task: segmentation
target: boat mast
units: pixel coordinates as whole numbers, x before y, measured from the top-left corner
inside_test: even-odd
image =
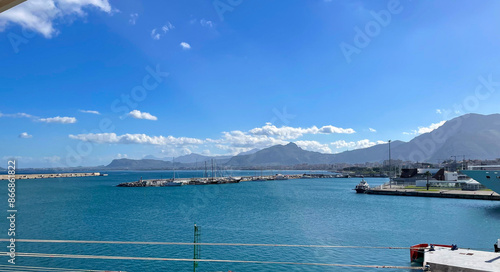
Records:
[[[389,148],[389,174],[390,182],[389,180],[390,186],[391,189],[392,187],[392,171],[391,154],[391,140],[388,140]]]
[[[212,158],[211,163],[211,173],[212,171],[211,175],[211,179],[213,182],[214,178],[214,162]]]
[[[207,169],[207,161],[205,161],[205,166],[204,177],[207,178],[208,178]]]
[[[175,171],[174,162],[174,158],[173,156],[172,162],[173,176],[172,181],[175,181]]]

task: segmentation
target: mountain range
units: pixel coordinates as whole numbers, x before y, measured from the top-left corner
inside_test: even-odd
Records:
[[[448,159],[452,156],[463,157],[474,159],[491,159],[500,158],[500,114],[483,115],[477,114],[467,114],[448,121],[433,131],[419,135],[407,143],[397,140],[391,142],[391,154],[393,160],[421,162],[434,162]],[[175,158],[175,165],[193,167],[195,163],[207,161],[215,158],[218,164],[234,167],[265,166],[289,166],[301,164],[320,164],[381,162],[388,159],[389,153],[389,143],[376,145],[371,147],[342,152],[337,154],[327,154],[304,150],[299,147],[294,142],[286,145],[276,145],[260,150],[254,150],[234,156],[223,156],[213,157],[196,154],[191,154]],[[172,163],[168,161],[146,159],[140,160],[116,159],[106,168],[123,169],[160,169],[172,167]]]

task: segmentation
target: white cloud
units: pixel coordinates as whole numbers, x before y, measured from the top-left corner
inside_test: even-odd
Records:
[[[207,139],[207,142],[215,143],[224,145],[228,145],[233,147],[244,148],[250,148],[243,151],[248,151],[249,149],[256,148],[260,148],[267,147],[278,144],[285,144],[289,142],[264,135],[251,135],[247,133],[240,131],[236,130],[236,131],[227,132],[223,132],[223,138],[217,140]],[[222,149],[222,147],[218,147]]]
[[[76,16],[83,17],[87,14],[82,10],[85,8],[95,8],[99,10],[110,14],[114,11],[108,1],[109,0],[30,0],[16,6],[0,14],[0,31],[4,31],[9,24],[16,24],[21,26],[26,29],[42,34],[45,38],[50,38],[59,33],[54,27],[55,21],[58,19],[67,19]]]
[[[211,21],[203,19],[201,19],[200,22],[201,26],[206,27],[212,28],[214,27],[214,23]]]
[[[26,138],[30,138],[34,137],[26,132],[24,132],[22,133],[17,137],[22,138],[28,139]]]
[[[418,134],[422,134],[430,132],[438,128],[443,125],[446,121],[444,119],[443,121],[436,123],[432,123],[430,126],[426,127],[419,127],[418,130]]]
[[[278,128],[270,123],[266,123],[263,127],[255,128],[245,132],[237,130],[229,132],[223,132],[221,139],[206,139],[206,142],[215,144],[218,149],[230,151],[233,154],[247,151],[256,148],[260,149],[279,144],[287,144],[291,140],[299,138],[306,134],[310,134],[355,133],[354,129],[345,129],[336,127],[329,125],[319,128],[315,126],[309,128],[305,128],[284,126]],[[325,153],[331,153],[331,149],[327,145],[314,141],[298,141],[295,143],[302,145],[305,149],[317,151]]]
[[[308,128],[295,127],[283,126],[279,128],[275,126],[270,123],[266,123],[266,125],[260,128],[255,128],[250,130],[249,133],[254,135],[258,135],[275,136],[280,139],[295,139],[300,137],[306,134],[332,134],[336,133],[349,134],[355,133],[354,129],[348,128],[349,129],[340,128],[333,126],[329,125],[318,128],[315,126]]]
[[[78,140],[103,144],[143,144],[161,146],[168,146],[166,150],[169,154],[174,152],[187,154],[194,149],[208,150],[211,154],[215,148],[231,154],[236,154],[256,148],[261,149],[280,144],[288,144],[290,140],[299,138],[304,135],[309,134],[356,133],[353,129],[347,129],[335,127],[330,125],[319,127],[314,126],[306,128],[284,126],[279,128],[269,123],[262,127],[251,129],[247,131],[234,130],[229,132],[222,132],[221,136],[217,138],[200,139],[183,137],[178,138],[171,136],[151,136],[144,134],[128,134],[118,135],[114,133],[106,133],[69,135],[70,138]],[[304,140],[300,140],[295,143],[304,149],[314,151],[325,153],[332,153],[331,147],[327,144],[316,141]],[[131,111],[131,114],[141,116],[145,113]],[[362,141],[358,144],[362,146]],[[181,147],[186,149],[180,150]]]
[[[186,155],[193,153],[189,146],[182,146],[178,148],[174,148],[164,149],[159,152],[164,155],[162,156],[172,157],[176,157]]]
[[[130,13],[129,24],[134,25],[135,25],[137,20],[139,16],[139,14],[137,13],[132,13],[131,15]]]
[[[196,145],[203,144],[205,141],[199,139],[193,138],[181,137],[177,138],[172,136],[149,136],[145,134],[128,134],[118,135],[114,133],[89,133],[87,134],[69,135],[69,138],[78,140],[83,141],[97,143],[102,144],[106,143],[113,144],[137,144],[160,145]]]
[[[188,50],[192,48],[191,47],[190,44],[189,44],[185,42],[181,42],[180,45],[184,50]]]
[[[303,149],[310,151],[313,151],[323,153],[332,153],[332,151],[328,145],[329,144],[322,144],[316,141],[295,141],[296,144]]]
[[[219,144],[215,146],[217,147],[215,148],[226,151],[225,155],[226,154],[236,155],[253,149],[254,148],[248,147],[238,147],[225,145]],[[202,154],[205,155],[215,155],[213,154],[208,153],[206,154]]]
[[[442,110],[440,109],[436,109],[436,113],[438,114],[442,114]]]
[[[45,118],[40,118],[36,120],[40,122],[50,123],[54,123],[69,124],[76,123],[77,121],[78,120],[74,117],[65,117],[55,116],[57,117]]]
[[[377,130],[372,128],[369,128],[369,131],[372,132],[377,132]]]
[[[133,110],[127,115],[137,119],[141,119],[152,120],[156,121],[157,119],[157,117],[152,115],[149,113],[145,112],[141,112],[138,110]]]
[[[121,154],[119,153],[114,157],[118,159],[126,158],[129,156],[126,154]]]
[[[331,143],[335,148],[339,149],[343,148],[356,149],[372,147],[372,146],[387,143],[383,141],[379,141],[373,142],[367,139],[363,139],[363,140],[347,142],[343,140],[336,141]]]
[[[100,112],[92,110],[78,110],[83,113],[88,113],[93,114],[100,115]]]
[[[403,132],[404,135],[418,135],[431,132],[432,131],[438,128],[443,125],[446,121],[444,119],[443,121],[436,123],[432,123],[430,126],[426,127],[418,127],[418,129],[416,130],[412,130],[409,132]]]

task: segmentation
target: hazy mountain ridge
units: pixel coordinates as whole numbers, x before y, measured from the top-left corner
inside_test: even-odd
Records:
[[[150,159],[143,159],[139,160],[129,159],[123,158],[125,159],[114,159],[110,164],[105,167],[111,169],[123,169],[136,170],[157,169],[165,169],[172,168],[172,162]]]
[[[391,154],[393,160],[432,162],[449,159],[453,156],[477,159],[494,159],[500,157],[500,114],[485,115],[475,114],[467,114],[448,121],[438,128],[428,133],[422,134],[407,142],[396,140],[391,142]],[[348,151],[336,154],[326,154],[304,150],[293,143],[285,145],[277,145],[247,154],[242,153],[235,156],[219,156],[216,164],[234,167],[261,166],[288,166],[300,164],[321,164],[381,162],[389,158],[389,144],[380,144],[367,148]],[[171,163],[155,160],[134,160],[122,159],[113,161],[108,167],[114,168],[119,167],[128,167],[123,169],[150,169],[156,167],[172,167]],[[191,154],[176,158],[175,162],[185,166],[193,166],[193,160],[201,162],[215,158],[196,154]]]
[[[172,161],[172,160],[176,163],[192,164],[201,163],[212,160],[213,159],[217,161],[217,163],[222,164],[228,162],[234,155],[221,155],[211,156],[203,155],[195,153],[190,154],[184,155],[175,158],[169,157],[159,158],[152,155],[145,156],[143,159],[149,159],[165,161]],[[242,152],[235,156],[252,154],[260,150],[256,148],[245,152]]]

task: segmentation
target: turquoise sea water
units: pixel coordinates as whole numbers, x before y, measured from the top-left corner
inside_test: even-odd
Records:
[[[145,178],[172,177],[170,172],[110,172],[108,177],[23,180],[17,181],[17,239],[36,239],[192,242],[194,222],[201,226],[201,242],[369,246],[392,246],[405,247],[420,243],[457,244],[461,247],[492,249],[493,244],[500,235],[500,202],[469,200],[367,195],[356,194],[351,190],[360,179],[312,179],[258,182],[218,185],[146,188],[125,188],[115,187],[118,183]],[[210,259],[276,261],[409,266],[409,250],[338,248],[298,248],[214,246],[201,246],[201,258]],[[17,243],[17,252],[31,252],[93,255],[193,258],[193,246],[77,244],[49,244]],[[17,265],[89,269],[139,271],[193,271],[192,262],[92,260],[18,257]],[[370,271],[366,269],[312,266],[264,264],[200,263],[197,271]],[[0,204],[7,210],[7,182],[2,182],[5,193],[0,194]],[[8,220],[4,218],[0,223],[0,237],[7,238]],[[203,172],[177,172],[180,177],[200,176]],[[367,179],[371,186],[383,183],[387,179]],[[232,175],[248,174],[248,172],[236,172]],[[8,264],[6,257],[2,257],[4,264]]]

